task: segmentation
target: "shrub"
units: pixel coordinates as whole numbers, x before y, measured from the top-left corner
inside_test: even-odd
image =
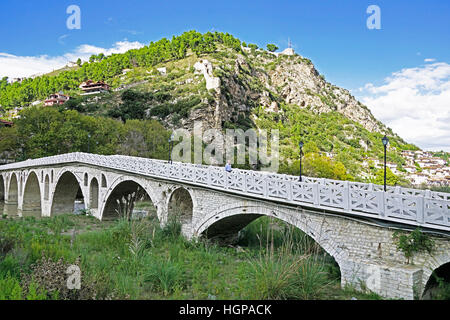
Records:
[[[314,299],[319,298],[321,294],[325,288],[329,283],[327,273],[324,264],[319,262],[312,256],[303,261],[298,271],[299,282],[298,293],[298,297],[302,299]]]
[[[402,251],[407,259],[407,264],[409,264],[412,257],[413,257],[414,253],[425,252],[431,253],[434,246],[434,240],[424,233],[421,232],[419,228],[417,228],[408,234],[400,233],[397,231],[393,233],[393,237],[396,242],[397,248],[398,250]]]
[[[0,278],[0,300],[22,300],[23,298],[23,290],[18,279],[7,274],[5,278]]]
[[[24,292],[28,292],[32,297],[43,298],[42,294],[44,291],[49,299],[56,296],[60,299],[76,300],[95,299],[96,295],[95,285],[83,279],[81,286],[81,289],[70,290],[67,285],[67,276],[66,271],[71,264],[66,262],[62,258],[55,262],[43,255],[41,259],[31,266],[31,273],[22,273],[22,281],[21,282]],[[78,259],[74,264],[79,265]]]
[[[299,285],[299,279],[297,275],[298,271],[301,267],[306,256],[294,254],[295,250],[295,244],[290,235],[286,235],[286,239],[278,250],[275,250],[273,239],[273,230],[272,232],[271,241],[267,241],[265,249],[261,244],[260,255],[256,258],[250,258],[249,262],[251,267],[251,272],[250,277],[253,281],[255,287],[252,293],[254,299],[282,299],[295,298],[298,296],[297,292]]]
[[[165,295],[167,295],[175,291],[176,287],[182,287],[185,285],[185,281],[183,278],[183,268],[179,265],[173,262],[169,259],[162,261],[153,261],[148,268],[145,277],[145,281],[151,286],[152,290],[159,292]]]

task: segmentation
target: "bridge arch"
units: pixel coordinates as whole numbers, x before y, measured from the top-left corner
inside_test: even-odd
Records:
[[[75,174],[70,171],[66,170],[61,172],[57,177],[56,181],[56,185],[52,194],[50,197],[52,199],[51,204],[51,210],[50,214],[51,216],[74,212],[75,202],[79,193],[81,193],[83,197],[85,204],[87,198],[84,193],[81,187],[81,183]],[[45,191],[50,179],[48,174],[45,179]]]
[[[433,273],[439,277],[444,279],[445,282],[450,283],[450,252],[447,251],[443,252],[442,251],[437,253],[432,254],[433,259],[426,263],[423,273],[422,280],[423,287],[422,288],[422,292],[419,294],[424,298],[429,299],[433,294],[433,289],[437,286],[437,282],[433,274]]]
[[[253,221],[263,216],[272,217],[287,223],[299,229],[309,236],[327,253],[333,258],[341,270],[341,264],[347,253],[344,251],[339,251],[334,248],[336,244],[330,241],[330,236],[328,230],[324,230],[324,225],[304,218],[301,213],[302,209],[291,212],[282,208],[267,206],[263,204],[237,205],[233,203],[219,208],[207,215],[194,226],[194,236],[200,236],[224,238],[231,238],[235,237],[237,233]]]
[[[30,171],[25,181],[25,187],[23,193],[22,216],[24,217],[29,216],[40,217],[42,213],[41,190],[37,173],[34,171]]]
[[[120,210],[117,201],[121,201],[122,206],[123,199],[128,196],[139,190],[143,190],[139,196],[146,198],[151,202],[156,212],[158,208],[156,200],[157,199],[153,192],[142,180],[132,177],[119,177],[111,183],[105,196],[104,206],[100,216],[101,220],[105,219],[118,218],[119,216],[116,210]],[[157,217],[159,220],[160,218],[158,215]]]
[[[167,222],[172,218],[176,218],[184,225],[192,223],[194,207],[195,203],[194,202],[195,197],[191,194],[190,190],[183,187],[178,187],[171,192],[168,196],[167,205]]]
[[[9,178],[9,183],[7,183],[7,188],[8,192],[7,195],[7,199],[5,199],[5,204],[4,213],[9,216],[15,216],[19,213],[17,212],[18,208],[18,196],[19,190],[18,188],[19,186],[17,174],[13,172]]]
[[[2,174],[0,174],[0,215],[3,215],[4,210],[5,194],[5,190],[6,188],[5,183],[5,179],[4,179]]]

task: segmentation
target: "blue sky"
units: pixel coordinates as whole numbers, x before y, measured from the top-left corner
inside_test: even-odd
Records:
[[[447,65],[450,61],[450,1],[358,0],[333,1],[327,0],[305,1],[301,0],[283,1],[247,1],[243,0],[211,1],[89,0],[20,0],[1,0],[0,5],[0,54],[22,58],[24,66],[28,60],[24,57],[61,57],[67,54],[80,52],[80,46],[86,45],[107,49],[112,48],[120,42],[147,44],[153,40],[180,34],[188,30],[229,32],[244,41],[265,47],[266,43],[275,43],[281,48],[286,48],[289,37],[298,53],[311,59],[320,73],[325,75],[326,79],[334,84],[348,89],[359,98],[365,102],[389,93],[372,88],[383,88],[394,78],[406,70],[418,68],[426,71],[430,64],[443,63]],[[81,30],[68,30],[66,26],[66,8],[73,4],[81,8]],[[381,10],[381,30],[369,30],[365,24],[369,14],[365,12],[369,5],[378,5]],[[438,77],[440,81],[448,80],[446,66]],[[0,76],[6,72],[7,66],[2,66],[0,60]],[[375,115],[384,120],[384,114],[373,111]],[[375,106],[368,107],[386,109],[372,100]],[[368,88],[372,91],[359,91],[363,87]]]

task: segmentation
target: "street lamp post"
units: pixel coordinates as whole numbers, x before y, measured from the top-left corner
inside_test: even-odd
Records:
[[[384,147],[384,190],[386,193],[386,162],[387,156],[386,158],[387,150],[387,146],[389,142],[389,140],[386,135],[382,138],[382,142]]]
[[[173,147],[174,134],[172,134],[169,139],[168,141],[169,143],[169,163],[172,164],[172,154],[171,156]]]
[[[90,146],[91,134],[88,134],[88,153],[90,153]]]
[[[299,181],[302,182],[302,157],[303,153],[302,151],[303,145],[304,145],[302,141],[299,142],[299,147],[300,163],[300,170]]]

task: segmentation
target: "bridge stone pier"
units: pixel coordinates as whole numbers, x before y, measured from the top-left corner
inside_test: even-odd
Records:
[[[158,218],[162,225],[175,216],[181,221],[183,234],[188,238],[204,237],[236,240],[240,230],[254,220],[262,216],[269,216],[286,222],[300,229],[314,239],[339,264],[342,285],[350,285],[362,290],[368,289],[388,298],[412,299],[421,297],[433,271],[450,263],[450,194],[419,190],[389,187],[386,193],[382,191],[382,186],[305,177],[301,183],[296,177],[263,172],[256,172],[235,169],[229,174],[223,168],[179,163],[170,164],[164,161],[124,156],[103,156],[91,154],[73,153],[0,166],[0,209],[8,216],[23,216],[45,217],[74,212],[74,204],[77,199],[82,201],[91,214],[101,220],[117,216],[117,201],[140,188],[144,190],[155,206]],[[396,246],[392,235],[395,230],[409,230],[419,227],[433,238],[436,244],[433,252],[416,254],[413,259],[413,264],[406,264],[406,259]]]

